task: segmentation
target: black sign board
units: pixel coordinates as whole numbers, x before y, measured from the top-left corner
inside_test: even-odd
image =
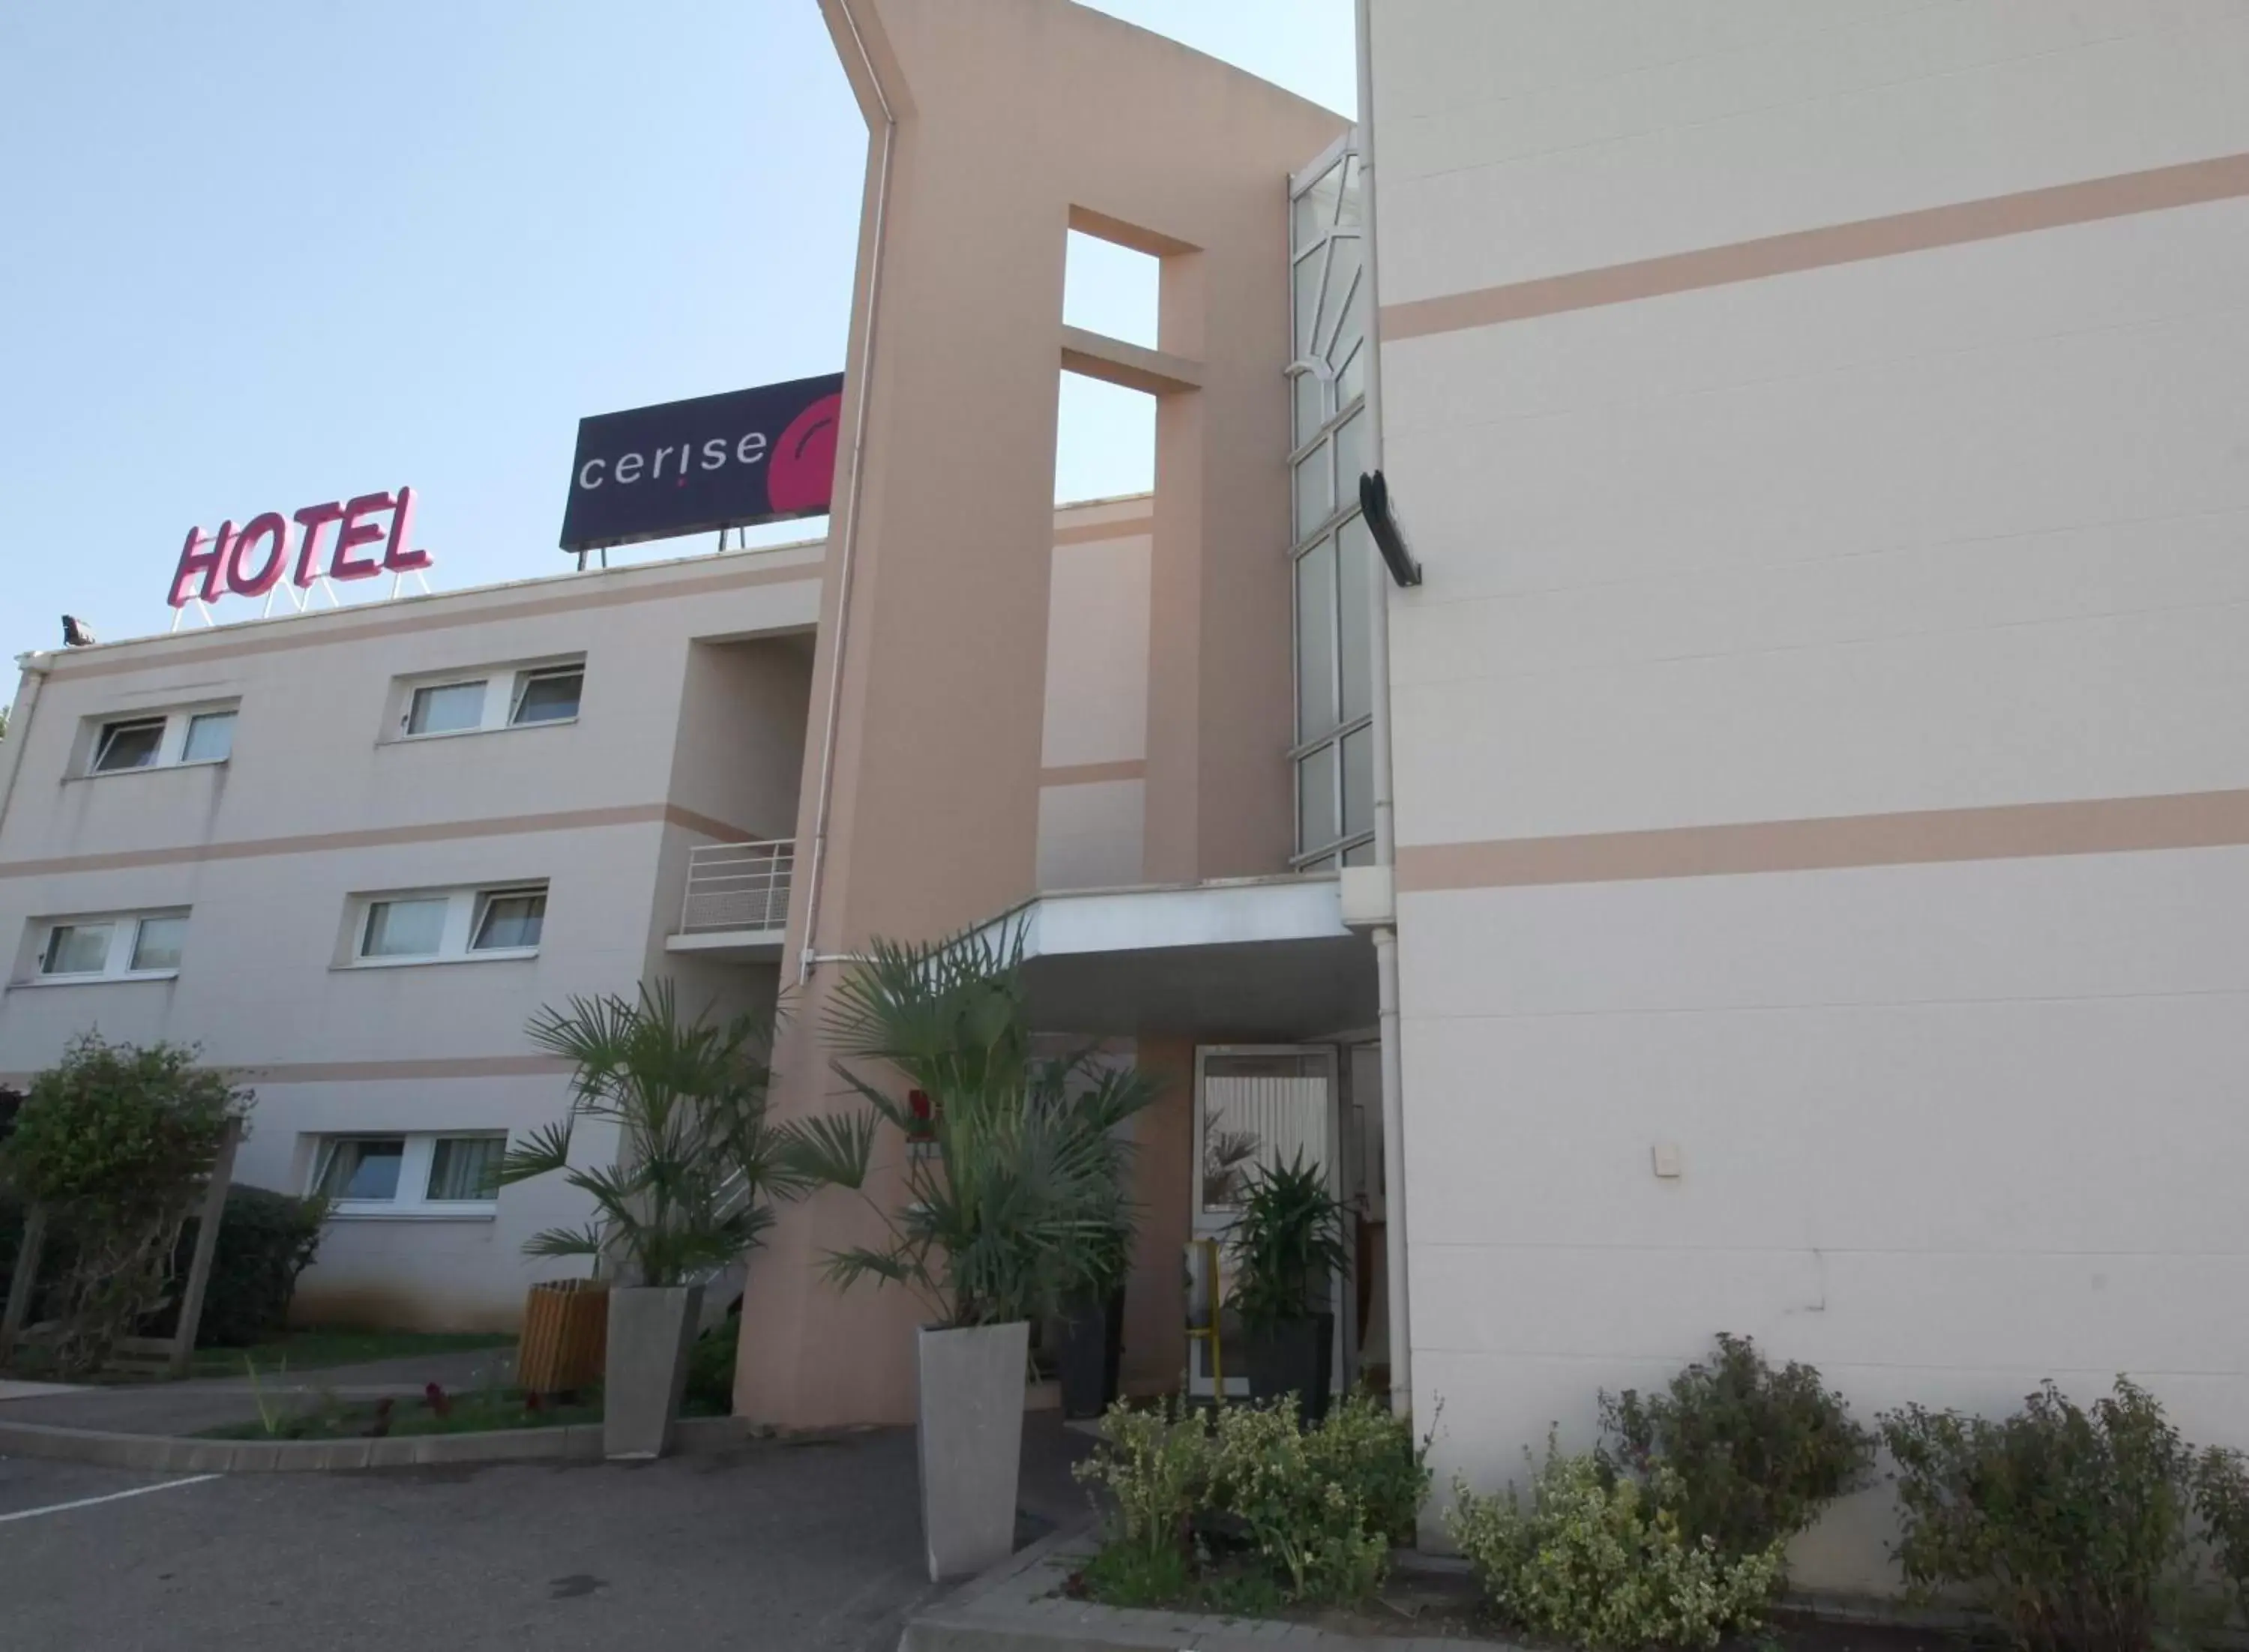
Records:
[[[581,419],[561,543],[564,551],[577,551],[824,513],[830,509],[843,375],[836,374]]]

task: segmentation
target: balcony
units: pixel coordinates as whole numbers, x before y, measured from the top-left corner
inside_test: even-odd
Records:
[[[794,858],[794,840],[698,846],[691,849],[679,924],[666,942],[667,951],[747,959],[776,959],[781,956],[787,919]]]

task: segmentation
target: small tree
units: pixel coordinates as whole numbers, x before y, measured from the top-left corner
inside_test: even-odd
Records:
[[[556,1172],[595,1203],[600,1218],[579,1229],[547,1229],[524,1244],[532,1256],[599,1258],[621,1254],[636,1285],[678,1286],[755,1247],[774,1219],[771,1200],[794,1190],[794,1180],[777,1161],[778,1137],[767,1121],[771,1026],[750,1015],[723,1024],[680,1018],[671,982],[642,986],[637,1004],[615,996],[571,998],[566,1010],[543,1009],[527,1029],[534,1043],[574,1064],[571,1107],[567,1117],[534,1132],[505,1155],[499,1177],[505,1185]],[[616,1125],[620,1138],[614,1164],[574,1167],[569,1162],[576,1125],[585,1120]]]
[[[1121,1189],[1125,1155],[1112,1132],[1158,1093],[1147,1075],[1104,1068],[1090,1051],[1049,1059],[1034,1057],[1024,1011],[1020,932],[1003,941],[973,935],[919,946],[875,941],[838,985],[825,1025],[841,1074],[866,1105],[857,1111],[804,1121],[792,1128],[789,1158],[808,1182],[854,1190],[884,1224],[883,1243],[829,1253],[827,1276],[841,1288],[867,1278],[903,1285],[920,1296],[940,1326],[1004,1324],[1054,1311],[1069,1293],[1101,1289],[1121,1275],[1129,1255],[1131,1216]],[[887,1128],[906,1149],[896,1204],[872,1191],[877,1141]],[[877,1064],[926,1100],[926,1116],[850,1063]]]
[[[93,1374],[142,1318],[161,1309],[172,1286],[174,1249],[233,1122],[245,1117],[254,1097],[215,1071],[196,1066],[196,1049],[162,1042],[143,1046],[113,1045],[90,1032],[72,1045],[60,1064],[35,1076],[0,1161],[0,1168],[27,1202],[43,1208],[71,1234],[73,1253],[60,1285],[59,1329],[54,1342],[55,1368],[65,1377]]]

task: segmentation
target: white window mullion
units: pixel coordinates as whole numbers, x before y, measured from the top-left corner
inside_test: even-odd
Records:
[[[456,890],[450,895],[440,956],[456,956],[467,954],[478,899],[475,890]]]
[[[395,1203],[402,1208],[417,1208],[426,1203],[430,1174],[434,1153],[434,1134],[409,1134],[405,1140]]]

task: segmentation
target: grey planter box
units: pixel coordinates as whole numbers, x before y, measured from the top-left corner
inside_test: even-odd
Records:
[[[932,1582],[975,1575],[1013,1553],[1022,1429],[1029,1326],[1019,1322],[961,1329],[922,1328],[918,1343],[919,1475],[925,1553]]]
[[[687,1376],[689,1352],[697,1333],[703,1287],[699,1286],[613,1288],[609,1293],[603,1418],[604,1455],[610,1459],[647,1459],[669,1452]]]

